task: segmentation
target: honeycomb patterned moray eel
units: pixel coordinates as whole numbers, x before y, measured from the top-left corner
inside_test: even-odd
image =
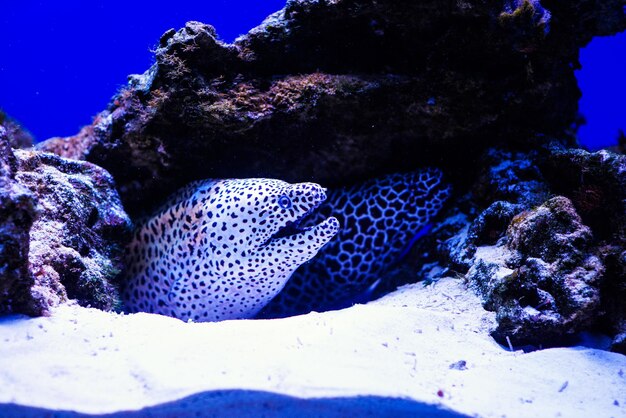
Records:
[[[305,313],[313,310],[322,311],[343,306],[367,293],[369,288],[375,285],[387,267],[396,262],[412,240],[441,208],[450,193],[449,187],[442,184],[442,173],[436,169],[427,169],[407,174],[396,174],[373,180],[351,188],[330,191],[328,198],[313,215],[303,221],[302,225],[318,222],[331,214],[336,215],[342,227],[336,238],[326,245],[314,259],[300,267],[293,275],[283,290],[261,313],[258,317],[271,318]]]
[[[279,292],[297,267],[309,260],[338,232],[339,224],[335,217],[326,217],[318,223],[302,230],[278,233],[286,226],[297,222],[326,200],[325,191],[319,185],[311,183],[290,184],[279,180],[263,179],[230,180],[208,180],[192,183],[172,196],[157,214],[138,226],[127,253],[128,278],[123,297],[127,310],[133,312],[143,311],[171,316],[184,320],[211,321],[252,317]]]

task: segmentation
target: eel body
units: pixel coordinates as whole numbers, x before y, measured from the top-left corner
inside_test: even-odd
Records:
[[[303,220],[303,225],[312,225],[332,215],[337,217],[342,227],[336,237],[323,248],[317,256],[297,269],[281,293],[269,303],[259,316],[265,318],[282,317],[316,311],[323,311],[347,306],[355,301],[360,301],[384,274],[385,270],[398,260],[414,237],[419,234],[441,207],[450,194],[450,189],[442,180],[442,172],[434,167],[405,174],[394,174],[372,180],[349,188],[330,190],[326,201],[310,216]]]
[[[225,180],[206,180],[192,183],[174,194],[155,215],[138,225],[126,255],[127,275],[123,298],[127,311],[157,313],[185,320],[212,321],[253,317],[280,291],[297,267],[309,260],[338,232],[339,224],[336,218],[330,216],[302,230],[279,233],[287,226],[296,223],[326,200],[325,189],[314,183],[291,184],[274,179],[229,179]]]

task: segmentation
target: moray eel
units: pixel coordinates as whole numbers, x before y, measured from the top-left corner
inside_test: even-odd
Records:
[[[342,307],[360,299],[381,279],[386,269],[395,262],[405,252],[413,237],[420,233],[430,220],[441,208],[450,193],[449,187],[443,183],[441,170],[430,168],[406,174],[396,174],[368,181],[354,187],[329,191],[327,200],[309,217],[303,221],[302,226],[314,224],[333,214],[343,226],[336,238],[323,248],[316,257],[296,270],[282,292],[260,313],[259,318],[273,318],[305,313],[312,310],[321,311]]]
[[[329,216],[301,230],[283,231],[288,226],[297,223],[326,199],[325,189],[314,183],[290,184],[279,180],[265,179],[230,179],[193,182],[173,195],[154,216],[139,224],[126,254],[127,276],[123,299],[127,311],[156,313],[178,318],[182,320],[207,321],[252,318],[281,290],[296,268],[312,258],[340,229],[336,218]]]

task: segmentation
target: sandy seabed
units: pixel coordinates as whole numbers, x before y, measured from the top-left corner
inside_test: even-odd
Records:
[[[404,287],[377,301],[339,311],[318,313],[278,320],[246,320],[215,323],[184,323],[175,319],[149,314],[120,315],[68,304],[57,308],[50,317],[32,319],[22,316],[0,317],[0,417],[75,416],[85,415],[173,417],[187,415],[225,417],[343,417],[347,416],[502,417],[626,417],[626,356],[586,347],[553,348],[529,353],[513,352],[495,343],[488,333],[495,325],[494,314],[483,309],[478,298],[459,280],[448,278],[429,286],[418,284]]]

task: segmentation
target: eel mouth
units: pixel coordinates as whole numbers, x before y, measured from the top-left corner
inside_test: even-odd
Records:
[[[259,247],[262,248],[268,245],[273,241],[283,238],[290,237],[296,235],[303,234],[309,231],[328,220],[327,218],[318,224],[312,224],[306,227],[300,226],[304,223],[315,213],[319,206],[318,204],[296,219],[292,221],[288,221],[282,226]]]
[[[313,226],[304,228],[300,227],[301,220],[294,221],[288,221],[286,225],[280,228],[275,234],[271,236],[268,240],[269,241],[273,239],[277,239],[286,237],[298,234],[303,233],[313,228]]]

